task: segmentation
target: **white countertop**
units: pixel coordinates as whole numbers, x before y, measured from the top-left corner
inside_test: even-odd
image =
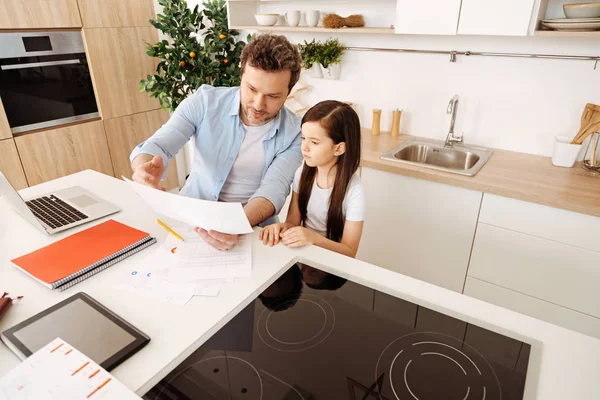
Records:
[[[195,297],[184,307],[138,296],[114,289],[113,283],[120,272],[143,257],[143,251],[62,293],[50,291],[15,268],[9,260],[90,226],[85,225],[51,237],[42,233],[24,221],[0,198],[0,290],[24,296],[23,300],[11,307],[0,323],[1,332],[79,291],[84,291],[150,336],[152,342],[112,372],[119,380],[142,396],[222,327],[297,260],[306,262],[369,287],[532,344],[532,348],[525,395],[526,399],[560,400],[569,399],[600,399],[600,386],[597,382],[600,372],[600,340],[574,332],[414,279],[315,247],[292,250],[281,245],[273,248],[264,247],[258,240],[258,233],[253,234],[253,277],[228,284],[217,298]],[[150,233],[162,241],[167,233],[156,224],[154,214],[124,182],[89,170],[23,190],[21,194],[26,198],[68,186],[79,185],[118,205],[124,211],[109,217]],[[16,366],[19,360],[0,342],[0,377]]]

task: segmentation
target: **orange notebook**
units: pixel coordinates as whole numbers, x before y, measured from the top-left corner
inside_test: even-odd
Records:
[[[26,255],[11,260],[17,267],[46,286],[55,289],[63,290],[74,285],[155,243],[156,239],[152,237],[147,233],[133,228],[113,220],[109,220],[102,223],[72,235]]]

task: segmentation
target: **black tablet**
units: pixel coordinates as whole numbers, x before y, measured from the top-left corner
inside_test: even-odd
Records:
[[[36,315],[5,331],[1,335],[2,341],[23,360],[55,339],[59,337],[109,371],[117,366],[142,348],[150,341],[149,337],[85,293],[80,292]]]

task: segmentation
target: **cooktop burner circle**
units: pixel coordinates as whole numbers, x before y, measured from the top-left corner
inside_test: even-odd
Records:
[[[270,319],[274,312],[272,310],[267,317],[266,322],[266,328],[267,332],[272,339],[279,343],[286,345],[299,345],[307,343],[321,335],[321,334],[325,329],[327,325],[327,319],[328,321],[327,313],[323,307],[323,306],[312,300],[300,299],[299,298],[298,303],[304,302],[315,306],[320,313],[322,313],[323,317],[322,325],[319,331],[312,336],[307,339],[299,341],[284,341],[276,338],[269,328]]]
[[[234,360],[249,368],[253,373],[258,381],[260,390],[258,400],[263,400],[264,387],[262,378],[259,373],[257,369],[250,363],[242,358],[231,356],[217,356],[205,358],[191,365],[180,372],[171,379],[169,380],[169,384],[175,381],[180,376],[196,366],[200,364],[220,359]],[[162,399],[161,395],[162,395],[166,388],[162,388],[156,397],[156,400]],[[214,370],[215,373],[220,372],[218,368]],[[248,395],[246,390],[243,394]],[[250,392],[250,397],[252,394]]]
[[[443,398],[447,399],[468,400],[472,399],[483,400],[502,400],[502,393],[500,383],[495,371],[486,359],[475,349],[463,341],[444,334],[433,332],[418,332],[403,336],[391,342],[383,351],[377,361],[375,375],[376,380],[384,374],[385,382],[382,386],[383,391],[388,384],[394,397],[399,400],[410,399],[419,400],[440,399],[439,387],[444,388]],[[385,393],[380,393],[380,397]]]
[[[266,309],[261,313],[257,321],[257,333],[263,343],[274,350],[285,352],[299,352],[316,347],[329,337],[335,326],[335,312],[332,306],[323,298],[311,295],[304,295],[294,306],[282,311],[277,311]],[[300,338],[296,337],[292,339],[283,337],[286,333],[290,335],[305,335]],[[303,318],[294,318],[294,314],[298,312],[303,315]],[[296,302],[295,298],[290,298],[289,302]],[[281,304],[286,304],[284,299]],[[308,329],[314,330],[307,332]]]

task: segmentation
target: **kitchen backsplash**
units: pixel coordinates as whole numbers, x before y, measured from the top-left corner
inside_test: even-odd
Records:
[[[301,98],[311,105],[327,97],[353,102],[364,127],[371,127],[373,108],[382,108],[381,130],[391,130],[392,109],[403,108],[401,132],[414,135],[442,139],[447,135],[450,117],[446,113],[449,100],[456,93],[460,98],[455,132],[464,132],[466,143],[475,144],[509,150],[551,156],[554,135],[575,135],[579,129],[581,113],[587,102],[600,104],[600,67],[594,71],[594,62],[560,60],[470,57],[458,56],[456,63],[449,63],[449,56],[439,55],[348,51],[342,62],[342,75],[339,81],[332,81],[303,77],[304,81],[312,86],[312,90]],[[599,39],[527,37],[512,38],[498,37],[396,36],[375,36],[339,35],[341,42],[350,46],[528,53],[598,55]],[[308,37],[298,34],[287,34],[296,43]],[[328,35],[316,34],[317,39],[324,40]]]

